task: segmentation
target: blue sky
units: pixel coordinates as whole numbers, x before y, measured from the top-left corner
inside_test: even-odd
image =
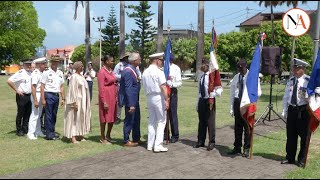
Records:
[[[79,45],[84,43],[85,35],[85,12],[80,3],[78,10],[78,19],[73,21],[75,1],[34,1],[34,6],[36,9],[38,14],[39,26],[46,30],[47,35],[44,41],[44,45],[49,49],[56,48],[62,48],[67,45]],[[270,8],[266,9],[264,6],[260,7],[257,1],[205,1],[205,25],[205,32],[210,32],[212,27],[212,19],[215,19],[215,27],[217,34],[233,31],[239,31],[239,28],[235,27],[248,18],[249,18],[260,12],[266,13],[270,13]],[[194,30],[197,30],[198,14],[198,1],[164,1],[163,5],[164,11],[164,15],[163,19],[165,28],[169,20],[170,22],[171,29],[191,29],[191,23]],[[116,13],[118,23],[119,25],[120,1],[90,1],[91,31],[91,41],[92,43],[99,40],[99,23],[93,21],[91,17],[103,16],[105,20],[108,18],[111,6],[114,6]],[[151,8],[150,10],[155,13],[151,22],[156,28],[157,24],[158,1],[149,1]],[[125,21],[126,25],[125,29],[126,33],[130,33],[131,29],[138,29],[133,19],[126,16]],[[298,5],[298,7],[304,10],[317,10],[317,1],[310,1],[303,5]],[[284,5],[283,6],[275,7],[273,12],[284,12],[292,8]],[[129,5],[132,4],[137,5],[139,1],[125,1],[125,5]],[[102,27],[106,26],[106,22],[102,23]],[[125,10],[131,12],[131,10],[127,9]]]

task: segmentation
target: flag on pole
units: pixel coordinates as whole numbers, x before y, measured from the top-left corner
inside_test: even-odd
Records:
[[[315,64],[314,64],[312,72],[310,78],[307,88],[307,91],[310,98],[309,106],[310,118],[310,123],[309,125],[311,132],[314,132],[317,128],[319,124],[320,118],[320,50],[319,48],[318,52]]]
[[[214,28],[213,26],[212,31],[212,36],[210,50],[210,55],[209,76],[209,82],[208,91],[210,95],[210,92],[213,92],[214,88],[217,88],[222,87],[220,74],[219,72],[219,68],[218,64],[214,51],[216,49],[214,49],[217,45],[217,39],[216,32]],[[213,99],[211,98],[208,100],[213,102]]]
[[[170,64],[171,48],[172,50],[171,44],[171,40],[169,36],[168,35],[168,40],[165,48],[164,57],[164,73],[167,81],[170,80]],[[170,88],[167,84],[167,92],[169,96],[171,92],[171,90]]]
[[[247,77],[244,81],[244,84],[243,93],[240,105],[240,111],[242,116],[244,120],[246,120],[251,129],[252,128],[253,128],[255,122],[254,117],[256,110],[256,105],[258,98],[258,85],[260,68],[261,50],[261,45],[259,41],[256,46],[256,47]]]

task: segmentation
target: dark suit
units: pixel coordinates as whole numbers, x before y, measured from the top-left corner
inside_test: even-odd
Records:
[[[119,91],[119,105],[121,106],[125,106],[125,115],[123,131],[124,135],[124,143],[127,143],[129,140],[129,136],[132,129],[132,138],[133,142],[137,142],[139,141],[141,136],[140,133],[140,110],[139,101],[140,83],[137,77],[137,73],[135,68],[133,66],[129,65],[121,72],[120,88]],[[130,113],[128,112],[131,106],[135,106],[135,111],[134,113]]]

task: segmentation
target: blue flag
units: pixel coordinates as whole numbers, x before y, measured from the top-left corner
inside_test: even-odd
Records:
[[[169,36],[168,39],[165,49],[164,56],[164,71],[166,79],[167,80],[168,80],[170,72],[170,63],[171,47],[171,41]]]
[[[307,88],[307,90],[309,97],[315,93],[315,91],[314,93],[316,87],[320,87],[320,48],[319,48],[316,60],[314,65],[312,71],[309,82]]]

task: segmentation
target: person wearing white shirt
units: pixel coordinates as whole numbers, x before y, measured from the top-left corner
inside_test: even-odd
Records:
[[[168,132],[167,132],[167,126],[165,129],[165,135],[164,139],[170,138],[170,143],[174,143],[178,141],[179,139],[178,117],[177,113],[178,97],[178,88],[182,86],[181,69],[177,65],[173,63],[174,58],[175,59],[173,54],[170,54],[170,70],[169,79],[167,80],[167,84],[170,88],[171,89],[170,98],[170,103],[168,112],[169,114],[170,124],[171,134],[172,134],[171,138],[169,137],[166,137],[167,133],[168,133],[168,136],[170,135],[169,129]]]
[[[216,117],[215,119],[216,109],[216,103],[215,101],[216,97],[221,96],[223,89],[220,82],[214,82],[212,91],[209,87],[210,82],[209,81],[209,74],[210,76],[209,67],[210,62],[206,59],[203,59],[202,62],[201,70],[203,73],[199,81],[198,86],[198,97],[197,110],[199,119],[198,130],[198,139],[197,143],[193,147],[195,148],[204,147],[207,131],[208,128],[209,140],[207,150],[210,151],[215,147],[215,129],[216,129],[215,125]],[[212,80],[216,81],[217,77]],[[215,74],[215,72],[211,72]]]
[[[45,122],[46,134],[46,139],[49,140],[59,140],[59,135],[58,137],[55,133],[55,126],[57,117],[57,113],[59,104],[59,93],[61,97],[61,106],[65,105],[64,104],[65,99],[64,92],[64,87],[63,85],[64,81],[63,72],[57,69],[61,59],[53,57],[51,60],[51,66],[48,70],[44,72],[41,81],[41,96],[42,104],[45,109],[46,123]]]
[[[42,105],[40,89],[42,76],[46,66],[46,62],[47,62],[45,57],[44,57],[34,60],[33,62],[36,66],[35,70],[32,72],[31,77],[31,89],[32,91],[31,96],[32,110],[29,121],[28,133],[27,136],[30,140],[34,140],[37,139],[37,135],[38,136],[44,137],[45,136],[41,130],[40,112],[41,114],[43,109]]]
[[[163,65],[163,58],[164,52],[161,53],[157,53],[149,56],[151,63],[147,69],[143,72],[142,77],[142,82],[144,87],[144,91],[147,98],[148,114],[149,114],[148,123],[148,137],[147,150],[157,152],[165,152],[169,149],[163,146],[164,130],[166,123],[166,111],[169,107],[168,96],[166,86],[166,79],[163,71],[159,70]]]
[[[249,71],[247,68],[247,63],[244,59],[240,59],[240,60],[237,64],[237,69],[239,73],[237,73],[234,77],[231,82],[230,89],[230,101],[231,105],[230,108],[230,112],[231,116],[235,118],[234,134],[235,134],[234,148],[233,150],[229,152],[229,154],[234,155],[241,155],[242,139],[242,135],[244,130],[244,139],[243,152],[242,156],[244,157],[248,157],[249,155],[250,143],[250,138],[249,129],[245,121],[242,117],[240,113],[240,105],[244,87],[244,83],[248,75]],[[258,96],[262,96],[261,95],[260,79],[258,79]]]
[[[32,61],[29,59],[25,59],[23,65],[23,69],[20,70],[10,77],[7,81],[8,85],[16,92],[16,102],[17,106],[16,125],[16,134],[19,136],[24,136],[24,134],[27,134],[28,130],[28,125],[31,112],[31,102],[30,98],[31,92],[31,67]]]
[[[125,55],[124,55],[120,57],[120,61],[115,67],[113,71],[116,77],[118,82],[120,82],[121,78],[121,73],[126,66],[127,66],[128,62],[128,58],[130,55],[130,53],[128,52],[126,52]],[[122,108],[118,103],[117,108],[117,118],[115,124],[119,124],[121,121],[121,116]],[[118,89],[117,89],[119,93],[120,86],[120,83],[118,83]],[[119,101],[118,102],[119,104]]]
[[[296,163],[298,167],[304,167],[306,158],[307,139],[309,132],[309,120],[310,120],[307,107],[309,97],[307,92],[307,88],[310,78],[308,75],[304,74],[305,68],[309,64],[302,60],[295,58],[293,60],[293,75],[287,83],[285,90],[285,93],[283,97],[283,109],[282,116],[287,119],[286,132],[287,136],[286,147],[286,159],[281,162],[281,164],[292,164]],[[296,157],[297,146],[298,136],[300,136],[300,150],[298,156],[298,162],[295,161]]]
[[[89,90],[90,96],[90,100],[92,100],[92,94],[93,80],[96,76],[96,72],[94,70],[92,66],[92,62],[90,62],[92,61],[88,62],[88,72],[84,73],[84,76],[86,80],[88,83]]]

